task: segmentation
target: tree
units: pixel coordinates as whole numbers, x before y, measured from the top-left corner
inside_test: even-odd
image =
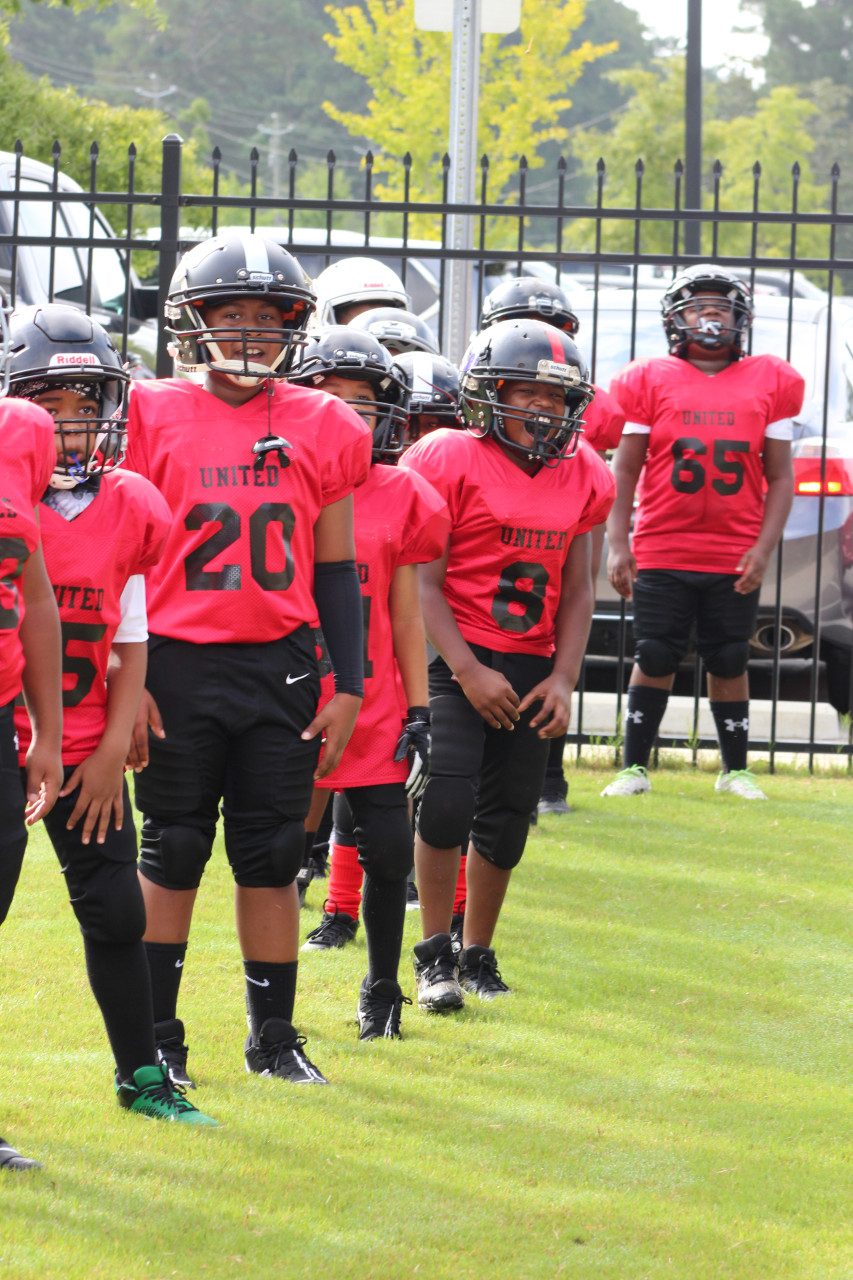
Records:
[[[448,146],[451,33],[422,31],[414,28],[412,0],[365,0],[364,7],[327,7],[338,31],[326,37],[338,61],[365,77],[372,92],[364,112],[347,111],[327,101],[322,104],[326,113],[353,133],[368,138],[384,176],[376,193],[392,199],[403,193],[402,160],[407,151],[412,156],[412,194],[414,199],[431,200],[440,194],[440,161]],[[481,52],[478,149],[489,158],[488,192],[492,200],[505,195],[523,154],[532,169],[543,164],[540,148],[547,142],[565,139],[567,132],[559,117],[572,106],[565,90],[576,82],[587,65],[618,48],[615,42],[595,45],[588,39],[576,44],[574,37],[583,21],[586,0],[524,0],[521,31],[508,39],[494,34],[483,36]]]
[[[759,99],[754,115],[722,120],[715,115],[719,86],[709,82],[705,88],[703,209],[713,207],[713,161],[721,161],[720,209],[735,211],[750,210],[753,202],[753,165],[761,164],[759,208],[764,211],[789,211],[792,206],[792,166],[800,165],[798,204],[800,211],[816,211],[826,207],[828,186],[816,183],[809,159],[815,145],[806,125],[818,110],[793,89],[778,87]],[[592,172],[601,156],[606,159],[605,207],[635,207],[638,158],[643,162],[641,205],[646,209],[673,209],[674,169],[684,150],[684,59],[670,58],[651,71],[625,71],[613,73],[617,82],[631,93],[630,106],[608,136],[591,129],[576,135],[573,148]],[[672,223],[647,219],[642,222],[641,252],[669,254],[672,247]],[[720,226],[718,254],[738,256],[750,253],[752,224]],[[772,255],[788,253],[791,232],[787,226],[759,223],[757,230],[757,252]],[[626,252],[633,248],[634,222],[605,223],[605,251]],[[822,256],[829,250],[825,231],[801,227],[798,240],[800,254]],[[711,227],[703,227],[703,253],[712,253]],[[578,241],[589,244],[592,230],[586,226],[574,230]]]
[[[813,0],[808,5],[796,0],[744,0],[744,7],[760,16],[765,34],[769,39],[768,51],[760,61],[769,87],[808,84],[826,78],[840,85],[848,84],[853,56],[853,0]]]

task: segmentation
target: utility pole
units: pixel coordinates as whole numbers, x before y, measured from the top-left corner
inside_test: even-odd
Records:
[[[291,123],[283,128],[279,128],[280,114],[275,110],[270,116],[272,126],[258,125],[259,132],[266,134],[270,137],[268,162],[272,172],[272,194],[274,199],[278,199],[280,192],[280,164],[281,154],[279,146],[279,139],[293,131],[295,126]]]

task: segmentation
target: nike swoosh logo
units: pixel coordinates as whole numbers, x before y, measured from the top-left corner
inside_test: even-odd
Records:
[[[269,978],[262,981],[254,979],[250,977],[246,976],[246,980],[254,985],[261,987],[268,987],[270,984]]]
[[[180,959],[175,962],[175,966],[174,967],[178,968],[183,967],[184,963],[184,959]]]
[[[286,684],[290,685],[301,680],[306,678],[311,673],[306,673],[300,676],[292,677],[289,673],[286,679]]]

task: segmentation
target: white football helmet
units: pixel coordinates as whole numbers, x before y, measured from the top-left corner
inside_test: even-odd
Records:
[[[404,310],[411,310],[411,300],[399,276],[386,264],[370,257],[351,257],[335,262],[321,272],[313,283],[317,301],[314,323],[317,327],[346,323],[341,317],[341,310],[355,304],[372,307],[394,307]]]

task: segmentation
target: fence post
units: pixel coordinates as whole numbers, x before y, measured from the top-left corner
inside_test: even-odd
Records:
[[[164,326],[165,305],[170,283],[177,261],[179,248],[182,139],[178,134],[169,134],[163,140],[163,159],[161,185],[161,217],[158,286],[158,338],[156,368],[157,377],[169,377],[173,371],[172,360],[167,350],[168,338]]]

